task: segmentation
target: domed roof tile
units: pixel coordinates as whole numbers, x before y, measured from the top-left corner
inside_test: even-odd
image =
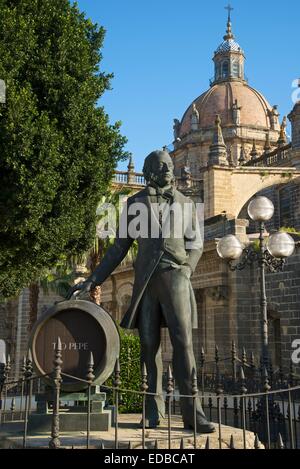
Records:
[[[237,42],[233,39],[230,39],[223,41],[216,50],[215,53],[216,54],[224,53],[233,51],[234,52],[243,52],[241,48]]]

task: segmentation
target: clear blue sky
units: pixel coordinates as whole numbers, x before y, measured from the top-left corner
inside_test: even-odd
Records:
[[[212,54],[222,40],[226,27],[227,11],[223,8],[229,3],[225,0],[213,0],[205,2],[200,0],[105,0],[78,0],[79,8],[107,31],[103,49],[102,71],[113,72],[112,91],[107,91],[101,100],[112,122],[122,120],[122,132],[128,139],[127,150],[132,152],[137,170],[141,170],[143,159],[152,150],[170,144],[173,139],[173,118],[181,118],[186,109],[196,97],[209,88],[209,78],[213,76]],[[246,73],[250,84],[262,92],[271,104],[278,104],[281,118],[292,109],[292,81],[300,76],[299,55],[300,0],[288,0],[281,2],[266,0],[231,0],[234,10],[232,14],[233,31],[246,56]],[[120,169],[126,168],[127,163],[121,163]]]

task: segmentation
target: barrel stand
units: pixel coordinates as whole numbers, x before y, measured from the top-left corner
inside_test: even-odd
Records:
[[[60,432],[71,432],[86,431],[87,427],[87,402],[88,400],[87,393],[83,392],[62,393],[60,396],[59,424]],[[45,390],[45,393],[36,396],[37,407],[37,411],[30,414],[28,424],[28,430],[30,433],[41,432],[51,432],[51,427],[52,411],[53,391]],[[111,427],[111,410],[104,409],[106,394],[99,391],[99,386],[91,386],[90,415],[90,431],[108,431]]]

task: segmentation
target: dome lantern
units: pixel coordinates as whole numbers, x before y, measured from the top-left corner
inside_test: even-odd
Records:
[[[227,28],[226,33],[223,38],[224,40],[215,51],[213,59],[215,66],[215,73],[214,78],[211,82],[211,86],[217,83],[228,80],[239,80],[244,81],[244,61],[245,59],[244,52],[236,41],[232,31],[231,14],[232,8],[229,4],[226,8],[228,12]]]

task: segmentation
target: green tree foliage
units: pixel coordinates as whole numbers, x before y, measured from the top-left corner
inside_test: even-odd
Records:
[[[300,236],[300,232],[295,228],[294,227],[290,227],[282,226],[284,227],[280,227],[279,231],[282,232],[284,232],[294,234],[298,236]]]
[[[138,336],[119,327],[121,346],[120,352],[121,388],[131,390],[140,391],[141,381],[140,354],[140,340]],[[142,406],[142,395],[129,392],[121,392],[119,411],[122,413],[134,413],[141,412]],[[108,386],[113,386],[113,377],[112,375],[105,384]],[[109,400],[110,404],[114,404],[113,393],[109,393]],[[103,388],[104,392],[108,392],[108,390]]]
[[[13,296],[20,289],[41,276],[42,269],[49,269],[67,256],[86,251],[91,245],[95,236],[95,217],[97,205],[101,197],[106,191],[118,161],[129,156],[122,149],[127,140],[119,134],[120,123],[111,125],[103,108],[97,104],[104,91],[109,89],[111,76],[103,72],[100,67],[102,47],[105,31],[84,17],[76,5],[70,5],[69,0],[0,0],[0,77],[6,81],[6,104],[0,106],[0,297]]]
[[[115,239],[115,233],[111,231],[110,235],[104,238],[100,237],[102,229],[107,228],[103,219],[107,220],[107,214],[110,207],[114,207],[114,213],[116,217],[116,226],[119,221],[119,209],[120,199],[129,196],[131,192],[127,187],[123,186],[117,189],[112,189],[104,196],[100,200],[96,213],[96,226],[98,229],[94,239],[92,247],[87,252],[83,252],[78,256],[73,256],[58,262],[54,269],[46,273],[40,280],[41,287],[46,295],[51,291],[65,297],[78,275],[73,271],[78,264],[86,265],[88,268],[88,275],[93,272],[96,267],[102,260],[106,252],[113,243]],[[137,254],[137,241],[135,240],[125,258],[122,262],[130,261],[133,262]],[[95,288],[101,289],[101,285]],[[96,303],[100,304],[100,301]]]

